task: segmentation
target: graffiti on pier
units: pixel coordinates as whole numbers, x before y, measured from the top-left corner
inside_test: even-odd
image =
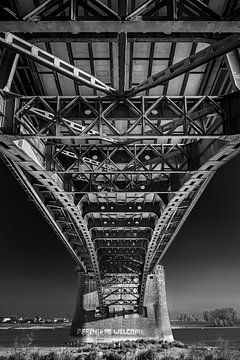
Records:
[[[78,335],[87,336],[107,336],[118,335],[123,336],[125,335],[130,336],[134,336],[138,335],[139,336],[143,336],[144,334],[144,330],[142,329],[131,328],[125,329],[121,328],[115,329],[103,328],[105,329],[84,328],[80,329],[78,329]]]

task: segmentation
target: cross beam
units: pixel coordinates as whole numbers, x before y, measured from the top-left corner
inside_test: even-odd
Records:
[[[100,139],[105,142],[123,146],[129,143],[123,139],[139,140],[154,139],[159,141],[167,136],[182,139],[218,138],[220,129],[224,123],[226,115],[224,110],[221,105],[221,97],[173,97],[162,96],[158,97],[151,97],[133,98],[129,100],[116,99],[113,103],[110,99],[103,98],[61,97],[56,98],[50,97],[22,97],[16,115],[16,119],[27,131],[29,126],[34,126],[29,115],[36,115],[35,120],[39,130],[30,131],[20,134],[24,136],[42,137],[46,139],[78,139],[80,136],[82,140],[91,139]],[[87,117],[84,112],[76,109],[76,104],[79,102],[86,106],[89,111],[91,110],[91,114]],[[70,109],[74,110],[70,121],[68,114]],[[54,111],[54,105],[57,101],[59,112]],[[104,107],[104,111],[97,111],[99,106]],[[121,117],[117,117],[120,110],[122,112]],[[75,158],[74,153],[71,158]],[[41,109],[38,108],[41,103]]]
[[[157,21],[107,21],[86,21],[41,21],[37,22],[17,21],[0,21],[0,32],[25,33],[43,33],[47,34],[54,33],[67,33],[71,34],[92,33],[102,33],[115,34],[123,32],[132,33],[155,34],[163,34],[167,35],[176,34],[184,34],[189,36],[192,34],[226,34],[239,33],[239,21]]]

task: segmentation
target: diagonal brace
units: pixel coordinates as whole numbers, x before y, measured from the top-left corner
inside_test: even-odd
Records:
[[[37,16],[50,9],[60,2],[57,0],[46,0],[40,5],[36,8],[34,9],[23,17],[23,20],[31,20],[35,18]]]
[[[138,16],[142,15],[145,11],[146,10],[148,10],[152,5],[156,5],[156,0],[147,0],[133,11],[126,17],[126,20],[131,20]],[[164,0],[157,5],[164,7],[166,5],[166,1]]]
[[[125,92],[125,96],[133,96],[142,91],[150,89],[162,84],[174,78],[200,66],[239,47],[240,45],[240,34],[234,34],[224,39],[219,41],[200,51],[165,69],[151,76],[144,81],[140,83],[140,84]]]
[[[78,83],[82,85],[83,84],[94,89],[101,91],[109,95],[116,94],[116,90],[100,81],[95,77],[72,65],[49,53],[10,33],[4,33],[3,37],[0,36],[0,43],[5,47],[9,48],[15,52],[23,55],[30,59],[47,67],[72,79]]]

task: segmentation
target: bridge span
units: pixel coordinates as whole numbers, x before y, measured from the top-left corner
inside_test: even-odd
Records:
[[[240,11],[233,1],[140,1],[131,5],[126,1],[96,1],[80,2],[76,0],[59,2],[48,0],[39,4],[30,0],[23,5],[20,0],[1,7],[0,24],[0,156],[15,176],[64,244],[76,263],[77,279],[76,307],[70,334],[80,336],[87,341],[96,340],[149,338],[173,340],[168,314],[164,271],[161,260],[189,214],[216,171],[240,151],[240,125],[239,56],[240,36],[237,29]]]

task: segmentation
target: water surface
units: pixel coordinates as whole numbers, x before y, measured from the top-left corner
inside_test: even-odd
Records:
[[[0,347],[9,347],[30,345],[33,346],[45,346],[49,347],[60,346],[64,346],[69,338],[69,328],[65,327],[66,328],[24,329],[6,329],[0,328]],[[195,344],[201,344],[210,346],[219,345],[222,343],[227,342],[231,345],[240,345],[240,328],[185,328],[183,329],[173,329],[174,338],[190,345]]]

